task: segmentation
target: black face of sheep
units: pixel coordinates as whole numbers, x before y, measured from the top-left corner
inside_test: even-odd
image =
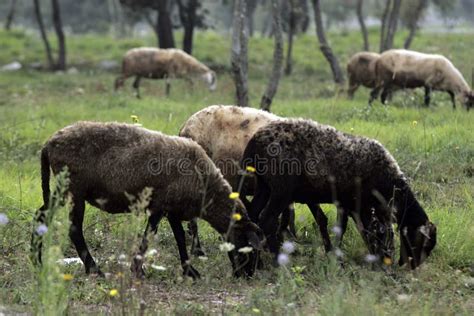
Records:
[[[235,277],[243,277],[241,276],[249,277],[253,276],[259,259],[259,253],[262,249],[263,239],[263,233],[259,227],[251,222],[247,222],[244,226],[237,222],[232,229],[229,241],[236,247],[228,253],[231,262],[233,267],[233,273]]]
[[[474,92],[471,91],[465,95],[465,100],[464,104],[465,104],[467,110],[468,110],[469,112],[470,108],[474,108]]]
[[[400,256],[399,265],[409,264],[410,268],[413,269],[422,264],[429,255],[436,244],[436,240],[437,230],[435,225],[428,221],[426,224],[419,227],[414,227],[406,226],[401,229],[400,234]]]

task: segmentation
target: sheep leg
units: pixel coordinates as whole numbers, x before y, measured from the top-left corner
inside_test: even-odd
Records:
[[[320,232],[323,242],[323,243],[326,253],[332,250],[332,247],[327,227],[328,225],[328,220],[326,216],[320,207],[319,204],[308,204],[309,207],[319,227]]]
[[[381,94],[381,101],[383,105],[387,104],[387,100],[390,98],[391,94],[391,89],[387,88],[384,88]]]
[[[429,107],[431,98],[431,91],[432,91],[431,87],[425,86],[425,92],[424,101],[424,105],[427,107]]]
[[[448,91],[449,95],[450,95],[452,104],[453,106],[453,110],[456,109],[455,95],[452,91]],[[469,107],[468,108],[469,110]]]
[[[205,254],[202,249],[200,242],[198,231],[197,219],[192,219],[188,224],[188,231],[192,238],[191,253],[192,255],[197,256],[205,256]]]
[[[170,80],[168,76],[167,75],[165,79],[166,85],[166,96],[169,97],[170,93],[171,83],[170,85]]]
[[[259,180],[257,179],[256,189],[255,194],[251,202],[251,205],[248,211],[250,219],[255,223],[258,223],[258,219],[260,214],[268,202],[268,201],[270,197],[270,189],[263,183]]]
[[[143,257],[148,248],[148,240],[147,238],[148,232],[154,232],[156,233],[159,223],[163,216],[163,212],[156,213],[152,213],[149,217],[147,223],[140,246],[138,251],[135,255],[133,259],[132,263],[130,267],[132,273],[138,278],[142,278],[145,276],[145,272],[143,269]]]
[[[189,258],[186,247],[185,232],[183,228],[180,220],[172,216],[168,216],[168,220],[170,224],[177,243],[181,264],[183,268],[183,275],[188,276],[194,278],[192,279],[200,278],[200,275],[198,271],[192,267],[192,266],[189,262]]]
[[[141,76],[136,76],[136,77],[133,84],[133,88],[134,88],[136,92],[136,96],[139,100],[141,98],[139,88],[140,83],[141,79]]]
[[[343,209],[339,208],[337,210],[337,217],[338,225],[340,228],[340,230],[338,238],[338,247],[341,247],[342,245],[343,236],[345,233],[347,228],[348,220],[348,214]]]
[[[371,106],[374,100],[377,99],[378,95],[379,95],[380,91],[382,88],[382,86],[378,86],[373,89],[370,94],[368,105]]]
[[[348,97],[351,101],[354,97],[354,94],[357,89],[358,89],[359,85],[356,83],[350,78],[349,83],[348,92],[347,90],[348,96]]]
[[[71,223],[69,231],[69,236],[73,243],[79,256],[84,264],[85,268],[87,274],[94,273],[103,276],[103,274],[100,270],[96,264],[89,251],[83,235],[83,222],[85,206],[85,201],[80,198],[75,198],[73,201],[74,205],[70,213],[70,219]]]
[[[277,233],[278,229],[278,219],[280,215],[283,211],[291,202],[286,199],[282,198],[286,194],[275,194],[272,192],[270,199],[262,212],[259,217],[259,226],[263,231],[267,239],[267,244],[270,252],[275,255],[275,264],[277,257],[281,242],[278,238],[279,237]]]
[[[295,211],[294,207],[291,203],[283,212],[281,218],[279,233],[282,237],[285,231],[286,231],[292,236],[290,237],[296,238],[295,217]]]
[[[31,245],[31,251],[32,261],[36,264],[41,264],[42,262],[42,237],[35,231],[34,230],[32,234]],[[44,205],[38,210],[37,215],[37,220],[36,218],[37,223],[44,224],[45,222],[46,212],[48,208],[48,205]]]

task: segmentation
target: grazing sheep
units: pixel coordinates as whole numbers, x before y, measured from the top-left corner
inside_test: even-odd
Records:
[[[273,121],[281,119],[281,118],[268,112],[247,107],[242,107],[227,105],[212,105],[201,110],[192,115],[184,124],[181,128],[179,135],[183,137],[191,138],[199,144],[222,172],[224,177],[231,185],[235,191],[241,190],[243,195],[253,195],[253,182],[248,180],[244,183],[245,187],[239,188],[241,179],[240,162],[245,148],[249,140],[258,129]],[[294,223],[294,209],[291,205],[288,210],[283,213],[281,228],[285,229],[288,227],[291,234],[296,235]],[[196,223],[192,221],[190,224],[190,230],[193,236],[193,245],[198,247],[191,247],[198,255],[201,254]],[[246,199],[241,200],[245,203],[249,212],[250,218],[256,222],[258,219],[258,214],[253,214]]]
[[[257,192],[254,198],[264,202],[254,206],[263,209],[259,219],[259,226],[264,230],[271,252],[278,253],[279,245],[275,238],[276,224],[275,220],[285,206],[294,201],[307,204],[314,213],[315,205],[322,203],[334,203],[347,215],[354,219],[359,230],[371,253],[379,255],[381,259],[387,257],[392,258],[394,250],[392,225],[392,216],[396,219],[401,236],[400,264],[409,263],[413,269],[423,262],[436,244],[436,228],[430,221],[409,187],[406,178],[394,159],[380,143],[371,139],[349,135],[338,131],[333,127],[302,119],[288,119],[273,122],[257,131],[248,144],[243,155],[242,165],[256,167],[257,183]],[[347,224],[343,222],[341,228],[343,233]]]
[[[160,79],[166,79],[166,95],[170,94],[170,79],[178,78],[182,78],[192,82],[192,77],[199,77],[209,85],[209,90],[214,91],[216,88],[216,73],[192,56],[179,49],[164,49],[144,47],[130,49],[123,57],[122,68],[122,72],[115,82],[115,90],[121,87],[128,77],[135,76],[135,80],[132,86],[135,88],[137,97],[140,98],[139,87],[141,78]]]
[[[369,105],[377,98],[381,89],[384,90],[381,96],[382,103],[385,103],[387,96],[392,90],[397,89],[425,87],[425,105],[429,107],[431,91],[436,90],[448,92],[451,98],[454,110],[455,106],[455,98],[458,98],[468,111],[474,104],[474,94],[460,72],[446,57],[439,55],[425,54],[413,51],[398,49],[393,49],[382,53],[375,64],[376,80],[376,84],[370,95]]]
[[[138,255],[134,259],[132,269],[138,277],[143,275],[141,258],[147,248],[147,234],[150,230],[156,232],[158,224],[163,216],[167,217],[173,231],[177,243],[184,274],[193,277],[198,277],[199,273],[190,265],[185,243],[185,234],[181,222],[200,217],[207,221],[215,229],[236,246],[235,250],[229,254],[236,276],[244,274],[251,275],[256,258],[254,250],[249,257],[236,251],[250,244],[256,249],[259,245],[259,228],[249,219],[244,206],[240,200],[230,198],[231,188],[220,172],[198,144],[189,139],[167,135],[132,125],[116,123],[79,122],[55,133],[44,146],[41,153],[41,168],[44,205],[39,211],[38,221],[43,221],[49,204],[50,191],[49,187],[50,167],[55,175],[66,167],[70,174],[70,184],[67,191],[72,197],[73,207],[71,211],[70,237],[85,267],[87,273],[100,271],[89,252],[82,231],[85,201],[98,208],[112,214],[129,212],[130,201],[127,195],[136,195],[146,188],[152,188],[152,195],[148,205],[149,217]],[[241,214],[241,220],[234,223],[233,216],[236,212]]]
[[[360,85],[362,85],[368,88],[374,88],[376,83],[375,76],[375,61],[381,56],[377,53],[371,52],[360,52],[353,55],[349,60],[347,67],[347,71],[349,80],[348,95],[349,98],[352,99],[356,90],[357,90]]]

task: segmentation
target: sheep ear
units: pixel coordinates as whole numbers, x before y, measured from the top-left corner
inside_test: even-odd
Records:
[[[250,231],[246,233],[246,236],[250,245],[255,249],[260,251],[263,250],[262,243],[260,239],[255,232]]]

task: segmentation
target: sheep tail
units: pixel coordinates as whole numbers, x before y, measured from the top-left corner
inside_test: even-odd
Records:
[[[50,164],[48,152],[46,148],[43,148],[41,152],[41,181],[43,197],[43,205],[40,210],[43,211],[49,208],[50,196],[50,176],[51,178]]]

